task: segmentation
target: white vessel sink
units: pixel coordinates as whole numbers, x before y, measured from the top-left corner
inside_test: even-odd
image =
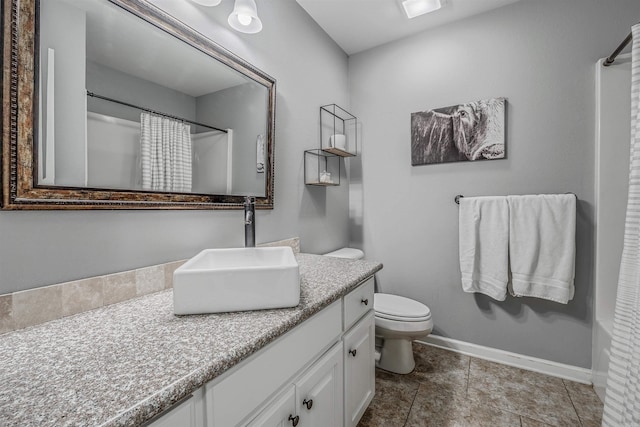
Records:
[[[298,305],[300,296],[299,268],[291,247],[266,247],[258,248],[209,249],[201,252],[176,270],[173,279],[174,311],[177,315],[211,313],[292,307]]]

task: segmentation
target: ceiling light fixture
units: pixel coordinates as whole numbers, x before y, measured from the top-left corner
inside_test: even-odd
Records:
[[[402,5],[406,14],[409,19],[440,9],[442,6],[440,0],[402,0]]]
[[[211,7],[214,6],[218,6],[221,2],[223,0],[190,0],[192,1],[203,6]]]
[[[231,27],[237,31],[250,34],[257,33],[262,30],[262,23],[257,14],[257,7],[254,0],[235,0],[233,12],[229,15],[228,22]]]

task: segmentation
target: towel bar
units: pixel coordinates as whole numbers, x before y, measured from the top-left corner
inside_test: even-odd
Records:
[[[460,199],[464,197],[464,196],[459,194],[454,197],[454,202],[459,205],[460,203]],[[563,194],[571,194],[575,196],[577,200],[577,195],[575,193],[571,192],[568,192]]]

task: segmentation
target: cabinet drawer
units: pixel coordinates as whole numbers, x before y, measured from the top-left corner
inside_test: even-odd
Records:
[[[374,278],[370,277],[361,285],[352,291],[344,297],[343,331],[347,330],[368,311],[373,310],[374,296]]]

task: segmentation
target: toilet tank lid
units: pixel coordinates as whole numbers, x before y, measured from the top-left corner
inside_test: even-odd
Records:
[[[425,305],[417,301],[404,297],[396,295],[380,293],[376,293],[374,296],[374,311],[381,314],[407,318],[422,318],[430,315],[430,309]]]
[[[360,259],[364,258],[364,253],[361,249],[351,248],[345,247],[329,253],[325,254],[327,256],[350,259]]]

